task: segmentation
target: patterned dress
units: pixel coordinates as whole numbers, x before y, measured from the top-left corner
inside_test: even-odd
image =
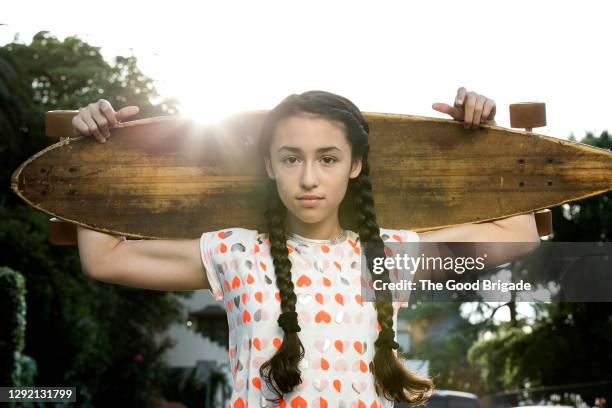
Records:
[[[283,396],[280,407],[356,407],[373,408],[393,406],[393,402],[376,394],[371,366],[375,342],[380,328],[373,302],[362,301],[361,287],[364,283],[360,269],[361,249],[357,232],[347,230],[346,239],[333,244],[328,240],[301,239],[289,238],[287,244],[292,267],[292,278],[297,298],[296,310],[301,330],[298,334],[305,349],[305,357],[300,363],[302,383],[292,392]],[[255,230],[240,228],[230,228],[203,233],[200,240],[201,259],[215,300],[223,301],[229,325],[229,357],[233,383],[233,390],[228,407],[274,407],[270,400],[275,396],[260,375],[259,368],[281,345],[284,334],[277,321],[280,311],[280,298],[276,283],[268,236]],[[380,228],[380,234],[384,242],[419,242],[419,235],[415,231]],[[398,308],[408,305],[406,301],[394,301],[393,306],[393,324],[396,329]]]

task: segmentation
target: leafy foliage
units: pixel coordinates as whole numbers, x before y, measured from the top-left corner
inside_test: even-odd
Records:
[[[0,325],[0,384],[11,386],[25,386],[33,384],[33,379],[36,369],[35,362],[28,356],[23,353],[25,342],[26,310],[25,293],[26,295],[25,280],[20,273],[9,268],[0,267],[0,310],[3,314],[2,325]]]
[[[612,303],[564,303],[539,305],[539,317],[527,331],[522,326],[501,325],[494,333],[493,338],[476,342],[469,351],[469,361],[480,370],[482,380],[487,390],[494,391],[521,388],[527,386],[547,386],[612,380],[612,355],[609,348],[609,340],[612,335]],[[553,242],[610,242],[612,222],[612,192],[574,202],[552,209],[554,230]],[[612,148],[609,132],[605,131],[598,138],[589,132],[581,142],[602,148]],[[598,396],[583,394],[582,398]]]
[[[77,247],[53,247],[48,244],[48,216],[24,204],[9,190],[10,174],[26,159],[55,141],[44,136],[44,112],[56,109],[75,109],[102,98],[109,100],[116,109],[128,104],[140,106],[140,116],[162,115],[174,112],[175,102],[169,99],[155,105],[151,101],[158,96],[151,80],[140,71],[135,57],[117,57],[112,64],[104,60],[98,49],[73,36],[61,41],[44,31],[34,36],[30,44],[13,43],[0,47],[0,157],[3,164],[0,175],[3,187],[0,191],[0,264],[19,271],[25,276],[27,313],[25,352],[34,358],[39,369],[34,383],[43,385],[56,384],[76,386],[82,406],[147,406],[154,392],[163,381],[167,369],[159,357],[171,344],[158,334],[178,318],[180,310],[179,297],[192,294],[137,290],[94,281],[82,275]]]
[[[461,314],[458,303],[423,303],[401,312],[411,323],[413,345],[408,357],[430,359],[430,370],[437,388],[469,391],[480,395],[537,386],[556,386],[563,392],[563,385],[612,380],[612,354],[609,350],[609,340],[612,335],[612,303],[583,303],[533,304],[536,314],[535,323],[529,324],[524,318],[496,325],[491,318],[472,324]],[[612,192],[552,208],[554,231],[553,241],[566,242],[609,242],[611,237],[612,215]],[[580,142],[609,150],[612,146],[609,133],[605,131],[598,137],[590,133]],[[601,395],[601,388],[583,388],[581,397],[592,399]],[[475,312],[489,317],[496,311],[495,307],[482,303]],[[515,302],[502,307],[516,307]]]

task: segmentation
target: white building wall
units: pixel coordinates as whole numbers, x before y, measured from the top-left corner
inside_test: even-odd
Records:
[[[172,337],[176,339],[176,344],[165,353],[164,360],[167,364],[173,367],[190,367],[194,366],[198,360],[213,360],[221,364],[227,363],[229,358],[226,349],[202,336],[189,327],[187,317],[190,312],[198,311],[211,304],[215,304],[222,307],[222,302],[215,301],[208,290],[200,290],[195,292],[190,299],[180,299],[184,306],[183,315],[183,323],[171,325],[165,335]]]

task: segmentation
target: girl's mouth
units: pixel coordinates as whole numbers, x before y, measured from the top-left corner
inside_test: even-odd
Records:
[[[306,198],[304,199],[298,199],[298,200],[302,206],[307,207],[314,207],[318,206],[322,199],[318,198]]]

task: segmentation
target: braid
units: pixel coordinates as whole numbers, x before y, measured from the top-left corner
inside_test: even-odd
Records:
[[[387,289],[383,291],[375,291],[376,300],[375,305],[378,321],[381,327],[378,338],[375,343],[376,349],[373,360],[372,368],[377,390],[382,389],[385,398],[399,402],[415,403],[424,400],[425,394],[433,389],[433,382],[428,378],[419,376],[411,372],[404,367],[392,350],[399,345],[393,341],[395,334],[393,327],[393,310],[390,291]],[[360,240],[363,245],[369,270],[373,278],[382,279],[384,283],[389,281],[389,272],[387,267],[380,277],[372,275],[374,258],[379,257],[386,257],[384,250],[384,245],[376,219],[372,187],[369,177],[369,169],[368,156],[369,146],[366,144],[362,162],[362,171],[353,184],[356,190],[354,194]]]
[[[291,270],[292,264],[289,258],[284,223],[286,209],[280,200],[275,183],[271,180],[268,184],[268,193],[267,206],[265,215],[268,223],[269,236],[277,286],[279,290],[281,314],[279,318],[279,323],[284,332],[284,337],[280,347],[273,356],[260,367],[260,374],[270,386],[277,397],[273,401],[278,404],[282,399],[282,394],[291,392],[294,387],[302,383],[298,363],[304,356],[305,350],[296,332],[300,331],[295,310],[297,298],[294,292],[294,285],[292,281]]]

